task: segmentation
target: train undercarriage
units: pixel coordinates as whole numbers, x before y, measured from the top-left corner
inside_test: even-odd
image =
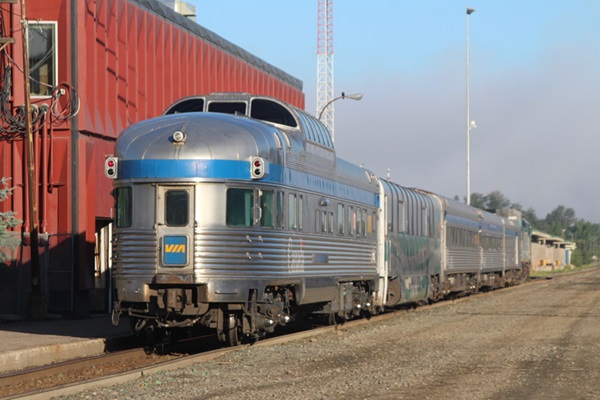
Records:
[[[250,289],[245,302],[213,303],[200,302],[202,288],[197,286],[168,287],[156,288],[156,296],[152,296],[149,303],[115,302],[113,310],[113,324],[117,325],[122,314],[128,317],[133,331],[138,334],[145,334],[148,346],[157,346],[169,342],[173,334],[190,328],[205,328],[216,332],[218,340],[228,346],[236,346],[242,343],[255,341],[275,331],[276,327],[283,327],[298,321],[303,321],[309,314],[325,315],[330,322],[344,321],[366,314],[374,314],[380,311],[373,306],[373,284],[368,281],[340,283],[328,293],[333,294],[328,298],[299,305],[295,286],[267,286],[262,294],[256,289]]]
[[[256,289],[248,289],[246,300],[242,302],[210,303],[201,301],[203,286],[159,287],[153,288],[156,294],[147,303],[116,302],[113,311],[113,324],[117,325],[120,314],[128,317],[133,331],[146,336],[147,345],[155,347],[167,343],[187,329],[206,329],[216,332],[218,340],[228,346],[236,346],[242,343],[250,343],[274,332],[279,327],[284,327],[299,321],[305,321],[309,315],[321,315],[329,323],[336,323],[362,316],[377,315],[384,307],[373,305],[374,281],[341,282],[329,289],[330,297],[308,302],[299,301],[298,288],[294,285],[283,285],[267,286],[262,294]],[[490,272],[475,274],[462,273],[449,275],[442,278],[438,275],[429,277],[429,287],[425,301],[430,303],[517,284],[527,279],[529,269],[524,267],[500,272]],[[400,287],[395,289],[398,279],[389,281],[388,293],[400,293]],[[393,302],[388,295],[388,307],[413,301],[408,299]]]

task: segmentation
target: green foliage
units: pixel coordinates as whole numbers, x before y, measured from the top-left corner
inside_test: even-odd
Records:
[[[501,192],[496,190],[489,193],[490,194],[485,195],[478,193],[471,193],[471,205],[478,208],[486,210],[493,210],[505,208],[515,208],[520,210],[522,207],[518,204],[511,204],[511,201],[504,196]]]
[[[7,260],[9,257],[8,250],[13,249],[19,245],[21,240],[8,232],[9,229],[16,227],[23,222],[16,218],[15,212],[11,211],[0,212],[0,262]],[[13,188],[8,188],[8,181],[10,178],[1,177],[0,182],[0,202],[8,198],[12,193]]]

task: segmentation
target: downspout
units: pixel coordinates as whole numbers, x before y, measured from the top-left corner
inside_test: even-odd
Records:
[[[71,121],[71,185],[72,189],[71,194],[71,206],[72,232],[71,236],[72,248],[72,287],[71,306],[74,310],[74,303],[76,292],[79,286],[80,250],[79,219],[78,215],[79,209],[78,202],[79,186],[78,182],[79,176],[78,170],[79,160],[79,137],[78,118],[76,115]],[[71,24],[70,28],[71,66],[71,83],[74,88],[78,88],[78,9],[77,5],[79,0],[71,0]]]

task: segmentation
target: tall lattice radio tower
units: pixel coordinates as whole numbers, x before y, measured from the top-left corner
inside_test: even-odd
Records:
[[[321,116],[321,120],[328,129],[333,141],[334,135],[334,103],[328,104],[333,100],[334,86],[333,59],[333,0],[319,0],[318,5],[318,49],[317,54],[318,58],[317,65],[317,92],[316,115]]]

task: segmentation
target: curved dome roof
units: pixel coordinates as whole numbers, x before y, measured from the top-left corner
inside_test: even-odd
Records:
[[[195,112],[190,113],[167,115],[138,123],[125,130],[119,137],[117,141],[116,152],[117,157],[129,160],[172,159],[203,159],[207,160],[216,159],[244,160],[254,156],[259,156],[269,160],[270,150],[278,146],[274,134],[275,128],[264,123],[241,116],[227,114]],[[173,137],[174,132],[182,132],[186,138],[180,142],[176,142]]]

